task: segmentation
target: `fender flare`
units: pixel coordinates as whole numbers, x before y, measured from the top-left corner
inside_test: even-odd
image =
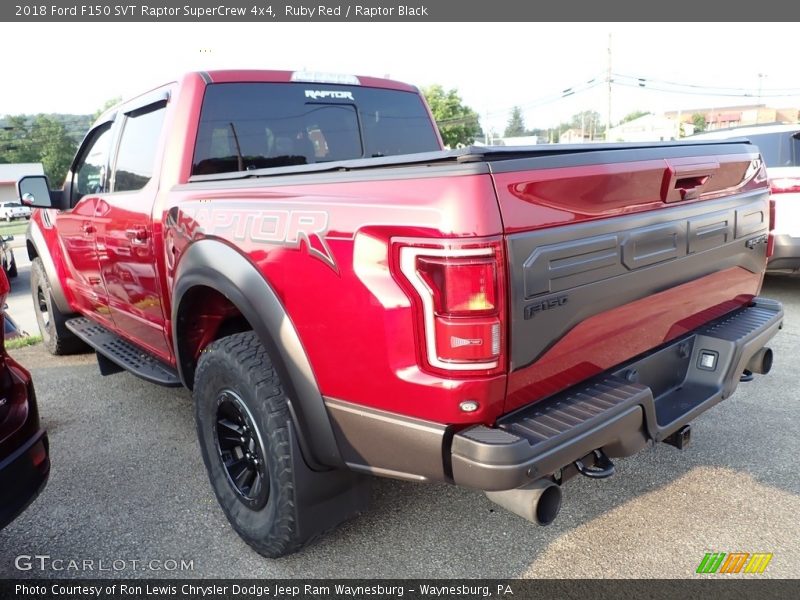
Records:
[[[29,257],[33,262],[34,256],[31,252],[29,244],[35,249],[35,255],[41,259],[51,290],[52,298],[59,310],[63,314],[70,314],[74,312],[69,303],[65,295],[60,278],[59,279],[55,264],[44,236],[37,222],[31,219],[28,224],[26,232],[27,251]]]
[[[191,244],[180,258],[173,287],[172,310],[172,333],[178,371],[184,386],[191,388],[193,373],[187,371],[192,358],[184,356],[178,333],[178,316],[183,297],[191,288],[200,285],[215,289],[233,303],[251,325],[268,352],[287,391],[290,412],[299,435],[300,446],[306,461],[313,467],[344,467],[325,404],[309,360],[296,329],[277,295],[259,270],[243,255],[225,243],[211,239],[202,239]]]

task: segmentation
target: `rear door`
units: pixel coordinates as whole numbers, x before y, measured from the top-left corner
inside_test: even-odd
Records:
[[[142,347],[166,360],[170,357],[164,327],[164,315],[156,264],[152,212],[158,188],[159,151],[167,103],[166,92],[157,92],[131,107],[124,107],[119,117],[120,134],[114,158],[109,194],[98,200],[96,209],[97,239],[100,272],[106,289],[110,311],[118,331]]]

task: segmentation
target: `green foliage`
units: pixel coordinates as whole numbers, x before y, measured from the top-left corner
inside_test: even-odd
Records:
[[[706,119],[704,115],[699,113],[692,114],[692,123],[694,126],[694,133],[698,133],[702,132],[706,130],[707,124]]]
[[[504,137],[514,137],[523,136],[527,133],[521,108],[518,106],[513,106],[510,117],[504,132]]]
[[[31,129],[31,138],[38,148],[39,160],[43,166],[45,174],[54,187],[60,187],[64,180],[76,150],[76,145],[68,136],[63,124],[43,115],[39,115],[35,120]]]
[[[650,110],[648,111],[637,110],[630,113],[623,117],[619,124],[621,124],[629,122],[639,118],[643,116],[651,114]]]
[[[112,98],[106,101],[103,106],[96,110],[92,117],[92,123],[104,112],[110,108],[118,104],[122,101],[122,97],[118,96],[119,97]]]
[[[42,342],[42,336],[38,334],[25,337],[14,338],[9,340],[5,341],[4,345],[7,350],[17,349],[37,344]]]
[[[569,126],[570,128],[579,129],[583,129],[587,134],[594,132],[595,134],[603,129],[601,122],[601,116],[597,111],[587,110],[575,114],[571,119]]]
[[[26,232],[28,224],[28,220],[18,220],[10,222],[0,222],[0,235],[7,236],[17,236],[19,235],[24,236]]]
[[[586,137],[593,140],[603,139],[605,132],[605,126],[602,121],[600,113],[591,110],[587,110],[575,114],[567,121],[560,123],[553,133],[553,142],[558,142],[560,137],[566,130],[570,129],[583,130]]]
[[[470,145],[481,132],[478,115],[474,110],[464,104],[456,89],[446,91],[439,85],[432,85],[422,90],[439,128],[444,144],[453,149],[459,144]]]
[[[27,115],[16,115],[5,118],[0,129],[0,163],[41,163],[53,187],[60,187],[70,166],[79,139],[75,132],[67,129],[67,116],[48,115],[40,114],[34,117]],[[84,130],[78,135],[83,135],[85,128],[80,127]]]

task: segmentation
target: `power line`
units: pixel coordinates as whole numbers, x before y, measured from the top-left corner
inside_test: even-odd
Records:
[[[711,86],[702,86],[694,84],[681,83],[662,80],[656,78],[640,77],[614,73],[614,84],[630,87],[634,87],[667,93],[694,95],[734,97],[757,97],[759,93],[754,88]],[[760,97],[787,97],[800,96],[800,88],[774,88],[760,90]]]

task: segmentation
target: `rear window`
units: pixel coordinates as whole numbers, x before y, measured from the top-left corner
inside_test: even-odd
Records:
[[[800,140],[797,139],[798,133],[772,133],[770,134],[755,134],[746,136],[751,142],[758,146],[767,167],[775,167],[800,166]]]
[[[416,93],[393,90],[313,83],[230,83],[209,85],[205,92],[194,156],[192,175],[202,175],[265,168],[310,164],[367,157],[377,157],[440,150],[438,140],[427,112],[420,98]]]

